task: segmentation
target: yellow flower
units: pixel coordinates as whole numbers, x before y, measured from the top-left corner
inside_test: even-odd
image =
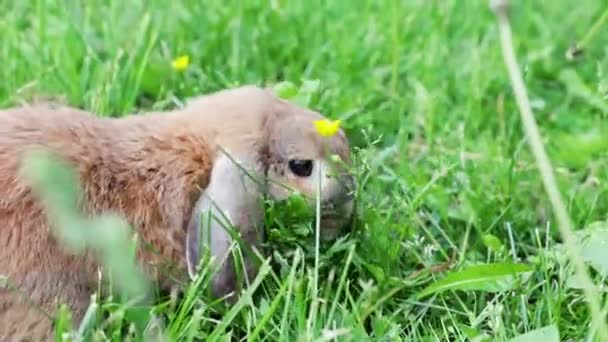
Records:
[[[185,55],[178,57],[172,61],[172,68],[178,71],[184,71],[189,66],[190,60],[189,56],[188,55]]]
[[[314,125],[317,131],[321,136],[328,137],[335,135],[339,130],[340,128],[341,120],[329,121],[331,120],[324,119],[320,119],[322,120],[318,120],[314,121]]]

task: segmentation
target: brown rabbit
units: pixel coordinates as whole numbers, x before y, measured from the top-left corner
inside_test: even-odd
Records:
[[[325,152],[337,154],[345,164],[350,163],[348,140],[342,131],[327,139],[314,132],[313,121],[323,118],[319,113],[299,107],[275,97],[270,91],[253,86],[244,86],[214,93],[194,99],[181,109],[159,113],[132,115],[117,119],[97,117],[87,112],[63,106],[33,105],[0,111],[0,273],[29,299],[25,301],[13,290],[0,288],[0,340],[16,341],[25,340],[41,341],[50,339],[53,331],[52,317],[59,303],[67,303],[76,321],[81,320],[97,281],[97,264],[90,252],[77,255],[67,253],[55,237],[45,209],[20,172],[22,157],[31,147],[42,147],[62,158],[76,169],[84,192],[82,207],[90,214],[109,212],[122,214],[139,235],[155,252],[141,248],[137,255],[147,273],[165,288],[175,282],[157,268],[168,258],[186,278],[195,275],[204,245],[220,261],[227,252],[231,240],[220,223],[214,220],[209,227],[210,242],[200,241],[201,213],[220,209],[253,248],[264,238],[255,228],[262,224],[262,208],[255,198],[262,190],[244,176],[242,167],[266,181],[264,191],[273,199],[283,199],[288,193],[279,184],[295,189],[314,200],[317,186],[316,170],[321,172],[322,234],[326,237],[334,237],[353,214],[352,177],[345,172],[335,175],[328,173],[334,163]],[[214,295],[226,295],[237,287],[232,266],[228,257],[211,284]],[[255,275],[255,267],[248,263],[250,275]],[[39,309],[46,311],[51,317],[46,316]]]

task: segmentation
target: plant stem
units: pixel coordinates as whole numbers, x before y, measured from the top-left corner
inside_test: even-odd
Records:
[[[605,23],[608,18],[608,8],[606,8],[602,14],[598,19],[593,25],[591,28],[580,41],[577,45],[578,50],[579,49],[584,49],[585,46],[590,42],[593,37],[597,32],[601,26]]]
[[[598,299],[599,293],[588,272],[585,264],[581,256],[573,230],[571,221],[561,197],[554,175],[551,163],[544,149],[535,119],[533,115],[522,76],[517,64],[513,46],[511,29],[507,13],[508,0],[490,0],[490,6],[497,15],[500,38],[503,55],[517,103],[520,111],[523,126],[529,145],[534,156],[557,221],[559,230],[570,258],[574,265],[576,275],[582,285],[593,320],[591,330],[599,329],[600,340],[608,342],[608,331],[603,320],[603,316]]]
[[[318,287],[320,250],[320,222],[321,202],[320,198],[321,194],[321,181],[322,177],[321,172],[321,168],[317,168],[317,187],[316,203],[315,238],[315,250],[314,273],[311,308],[308,323],[308,334],[307,338],[312,338],[313,334],[312,330],[315,324],[316,317],[318,306]]]

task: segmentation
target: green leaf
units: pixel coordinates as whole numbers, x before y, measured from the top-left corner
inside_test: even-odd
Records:
[[[587,130],[581,133],[569,133],[557,134],[550,148],[551,152],[559,162],[563,163],[567,166],[577,168],[586,168],[590,162],[604,154],[608,147],[608,135],[605,129],[595,128],[592,130]]]
[[[596,222],[589,225],[587,228],[580,232],[581,236],[580,246],[582,252],[582,256],[586,262],[604,277],[608,277],[608,225],[604,222]]]
[[[590,224],[584,228],[575,232],[583,260],[603,277],[608,277],[608,223],[604,221],[598,221]],[[566,257],[567,253],[563,244],[556,244],[551,251],[556,255],[561,266],[566,268],[566,272],[565,276],[566,280],[565,285],[571,289],[584,289],[572,267],[568,267],[569,261]]]
[[[560,340],[559,332],[558,328],[554,325],[549,325],[529,332],[518,336],[514,338],[509,340],[509,342],[532,342],[536,341],[555,342],[559,342]]]
[[[386,277],[385,273],[382,268],[375,265],[369,263],[365,263],[364,265],[367,269],[373,275],[375,279],[379,282],[385,281]]]
[[[494,252],[498,252],[502,250],[503,246],[499,239],[495,236],[491,234],[487,234],[482,237],[482,239],[487,248]]]
[[[294,97],[298,94],[298,89],[292,82],[286,81],[284,81],[277,84],[273,87],[275,94],[279,97],[283,99],[290,99]]]
[[[458,326],[461,331],[469,340],[477,342],[487,342],[491,340],[489,336],[486,334],[481,332],[477,329],[463,324],[458,324]]]
[[[589,105],[596,108],[604,113],[608,113],[608,106],[605,101],[585,84],[583,80],[574,69],[565,69],[559,73],[559,79],[567,88],[569,93],[584,101]]]
[[[430,285],[418,294],[419,298],[427,296],[431,294],[451,290],[473,291],[476,290],[490,292],[499,292],[511,290],[519,284],[518,275],[524,276],[533,271],[532,267],[525,264],[507,263],[494,263],[488,264],[475,265],[457,272],[452,272],[442,279]]]
[[[273,86],[273,90],[276,96],[303,107],[309,107],[313,101],[313,97],[318,93],[321,88],[320,80],[316,79],[314,80],[302,80],[302,84],[298,88],[294,83],[287,81],[280,82]]]

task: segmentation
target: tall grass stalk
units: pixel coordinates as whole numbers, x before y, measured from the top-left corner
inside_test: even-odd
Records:
[[[521,115],[522,123],[529,145],[534,156],[557,221],[559,230],[565,244],[569,257],[574,264],[576,275],[582,285],[593,320],[591,332],[598,328],[600,340],[608,342],[608,329],[604,321],[601,309],[598,290],[588,273],[574,234],[572,222],[562,199],[556,182],[551,163],[545,151],[533,113],[522,76],[517,63],[513,45],[511,28],[507,11],[509,4],[509,0],[490,0],[490,6],[497,16],[502,52],[516,100]]]

